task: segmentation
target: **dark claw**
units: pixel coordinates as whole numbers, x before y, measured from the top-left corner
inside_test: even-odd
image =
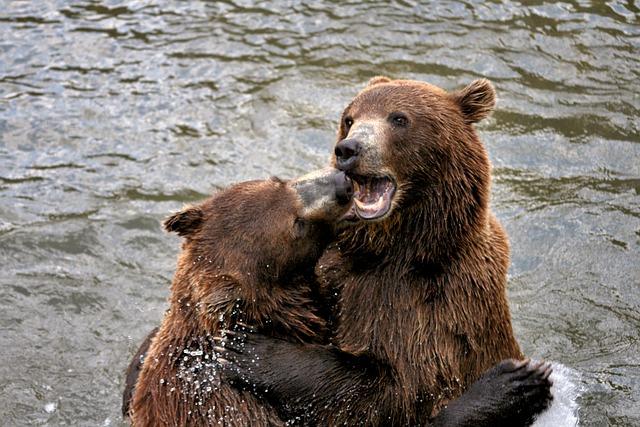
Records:
[[[259,388],[264,391],[265,387],[260,387],[262,377],[265,375],[263,367],[263,356],[270,354],[269,350],[265,347],[272,339],[255,333],[233,330],[221,330],[220,335],[213,338],[215,343],[214,350],[222,378],[242,389],[256,390]],[[270,372],[267,367],[266,374]]]
[[[230,361],[221,357],[217,357],[216,361],[223,367],[228,367],[232,365]]]
[[[248,337],[247,333],[225,330],[221,330],[221,336],[214,337],[214,341],[220,345],[218,346],[221,350],[223,354],[231,352],[234,352],[242,355],[245,351],[246,342]]]
[[[244,340],[247,338],[247,333],[252,333],[252,331],[239,331],[235,330],[223,329],[221,332],[222,338],[228,337],[232,337],[232,339],[237,340],[239,339]]]
[[[252,326],[242,322],[237,321],[239,322],[236,322],[236,325],[239,326],[241,331],[244,332],[248,332],[255,333],[256,331],[256,329]]]
[[[522,382],[522,386],[537,387],[547,384],[551,387],[552,381],[548,379],[553,370],[551,364],[547,362],[541,361],[537,363],[533,363],[529,362],[523,370],[522,368],[522,372],[517,378]]]
[[[514,372],[519,370],[526,366],[530,363],[530,359],[528,358],[520,361],[509,360],[501,362],[498,366],[504,365],[503,366],[503,368],[505,372]]]

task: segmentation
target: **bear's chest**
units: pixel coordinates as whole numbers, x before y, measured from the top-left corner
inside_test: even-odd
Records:
[[[427,389],[447,389],[456,390],[465,385],[468,380],[476,376],[479,345],[482,332],[473,310],[458,301],[453,300],[443,285],[441,276],[415,275],[394,276],[381,272],[346,274],[342,279],[338,306],[336,344],[344,350],[358,354],[371,354],[395,367],[411,381],[415,377]]]

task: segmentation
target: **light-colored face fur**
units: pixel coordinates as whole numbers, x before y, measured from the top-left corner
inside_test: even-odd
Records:
[[[341,185],[345,186],[349,185],[345,178],[341,178],[336,172],[335,168],[326,168],[314,171],[287,183],[296,195],[299,202],[302,207],[300,216],[309,220],[321,220],[333,223],[337,221],[341,215],[345,213],[347,200],[338,200],[340,192],[337,186]]]
[[[383,160],[391,154],[384,152],[389,149],[384,142],[390,139],[390,130],[387,122],[384,118],[371,114],[359,118],[357,123],[355,123],[351,126],[345,139],[355,139],[360,142],[362,149],[359,159],[361,166],[358,172],[364,175],[385,176],[394,176],[393,172]]]

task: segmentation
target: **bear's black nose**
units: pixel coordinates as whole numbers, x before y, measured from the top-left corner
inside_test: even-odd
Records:
[[[343,139],[337,143],[334,151],[336,156],[337,163],[336,161],[337,168],[343,171],[347,171],[354,168],[359,153],[361,149],[361,144],[356,139],[350,138],[352,139]]]
[[[336,192],[336,199],[339,205],[344,205],[350,202],[354,192],[353,187],[352,180],[343,172],[339,172],[334,176],[334,180]]]

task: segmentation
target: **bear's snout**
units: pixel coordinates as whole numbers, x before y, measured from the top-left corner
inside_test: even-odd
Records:
[[[342,140],[337,143],[334,151],[336,156],[336,165],[339,170],[344,171],[348,171],[355,168],[358,156],[363,145],[355,138],[348,138]]]
[[[302,216],[331,223],[337,221],[345,212],[348,208],[354,192],[353,184],[350,178],[344,172],[332,167],[322,169],[312,172],[291,181],[289,185],[294,190],[302,205]]]

